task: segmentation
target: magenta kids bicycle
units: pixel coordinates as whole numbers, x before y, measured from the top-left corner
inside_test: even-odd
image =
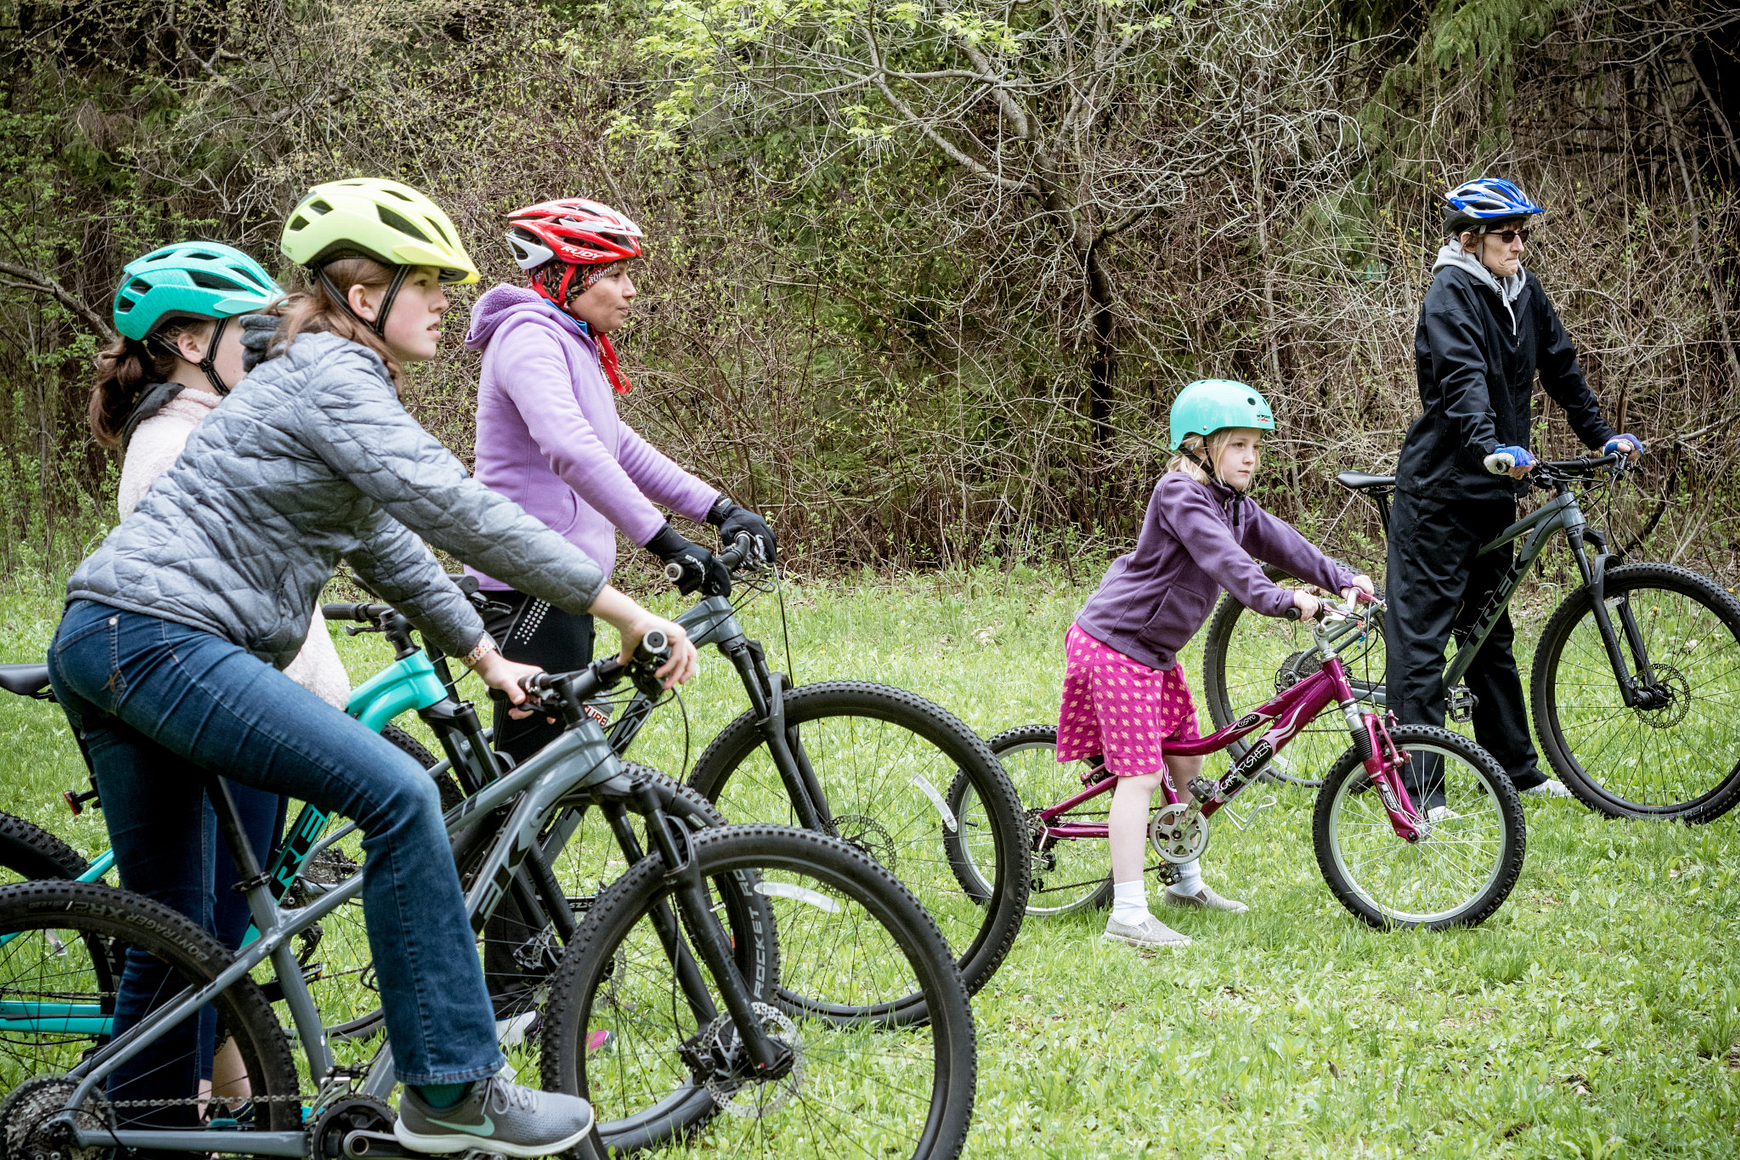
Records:
[[[1496,760],[1469,738],[1442,728],[1400,725],[1356,699],[1338,652],[1356,645],[1381,615],[1381,602],[1352,607],[1325,600],[1322,617],[1312,627],[1313,646],[1270,700],[1205,738],[1168,745],[1168,752],[1185,755],[1214,754],[1261,733],[1221,780],[1194,779],[1185,796],[1165,777],[1150,815],[1149,837],[1162,878],[1171,879],[1171,866],[1198,857],[1209,842],[1209,821],[1255,782],[1265,765],[1321,713],[1334,708],[1344,717],[1353,743],[1322,780],[1311,827],[1317,862],[1333,894],[1355,915],[1375,927],[1476,925],[1495,912],[1510,894],[1522,867],[1526,842],[1524,817],[1517,792]],[[1049,915],[1109,904],[1112,893],[1106,814],[1114,779],[1096,757],[1063,765],[1055,760],[1055,726],[1033,725],[1002,732],[989,740],[1022,799],[1030,839],[1031,883],[1028,914]],[[978,806],[965,779],[957,779],[948,798],[964,829],[971,826]],[[1415,805],[1407,786],[1442,787],[1446,805],[1426,811]],[[953,861],[967,888],[974,868],[964,843]],[[1226,815],[1242,827],[1275,799],[1270,795],[1241,817],[1229,808]]]

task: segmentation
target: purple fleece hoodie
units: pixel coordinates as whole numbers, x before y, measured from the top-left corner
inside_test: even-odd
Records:
[[[1218,483],[1201,484],[1182,472],[1167,472],[1156,484],[1135,550],[1116,560],[1075,621],[1090,637],[1153,669],[1171,669],[1177,654],[1205,622],[1222,587],[1248,608],[1268,616],[1281,615],[1293,598],[1268,579],[1253,558],[1282,567],[1293,576],[1335,592],[1351,585],[1352,575],[1333,563],[1285,522],[1261,510],[1251,498],[1240,498],[1235,525],[1233,490]]]
[[[487,487],[510,498],[600,564],[608,580],[616,556],[616,528],[637,545],[645,545],[667,521],[653,502],[699,522],[721,494],[654,449],[617,416],[614,392],[601,369],[595,343],[575,321],[530,289],[502,284],[487,290],[474,306],[465,348],[484,351],[476,420],[475,477]],[[468,568],[483,588],[499,590],[509,586]]]

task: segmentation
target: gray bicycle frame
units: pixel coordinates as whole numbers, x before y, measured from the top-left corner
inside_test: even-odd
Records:
[[[354,875],[307,906],[287,913],[275,903],[258,865],[242,866],[242,880],[252,882],[245,895],[260,937],[239,951],[233,963],[202,989],[189,988],[68,1072],[79,1083],[58,1119],[71,1119],[72,1136],[79,1147],[120,1147],[196,1152],[221,1151],[226,1134],[207,1129],[90,1129],[79,1126],[75,1112],[113,1070],[270,958],[313,1080],[318,1085],[335,1076],[334,1061],[318,1011],[291,946],[291,939],[361,893],[362,874]],[[586,717],[516,769],[457,806],[447,820],[448,835],[456,837],[522,793],[483,863],[466,898],[466,912],[474,930],[479,932],[538,838],[541,820],[577,791],[595,789],[623,776],[622,764],[598,725]],[[237,1133],[233,1138],[251,1155],[307,1157],[311,1143],[307,1130]],[[384,1099],[396,1082],[390,1049],[386,1044],[375,1054],[361,1091]],[[326,844],[356,829],[353,821],[332,835]],[[252,864],[252,853],[244,844],[238,853]]]
[[[1602,551],[1591,559],[1583,545],[1583,530],[1587,523],[1574,495],[1567,491],[1552,498],[1534,511],[1506,528],[1476,553],[1477,557],[1487,555],[1527,535],[1505,577],[1488,601],[1471,633],[1457,640],[1457,650],[1443,672],[1446,691],[1458,688],[1479,652],[1507,610],[1523,578],[1554,533],[1564,531],[1575,555],[1585,586],[1594,590],[1597,625],[1620,674],[1622,691],[1629,702],[1633,694],[1630,680],[1624,677],[1614,633],[1602,597],[1608,553]],[[1375,685],[1360,696],[1380,709],[1386,707],[1386,689]]]

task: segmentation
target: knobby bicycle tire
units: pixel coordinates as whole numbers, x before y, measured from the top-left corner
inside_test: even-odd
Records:
[[[1587,806],[1610,817],[1710,822],[1740,802],[1740,733],[1733,724],[1740,716],[1740,606],[1721,585],[1697,573],[1672,565],[1642,562],[1611,568],[1604,576],[1604,600],[1623,643],[1620,608],[1630,608],[1666,702],[1653,709],[1625,707],[1593,618],[1590,590],[1579,587],[1560,604],[1544,627],[1531,672],[1531,706],[1545,757],[1562,782]],[[1624,642],[1621,650],[1635,676],[1637,658]]]
[[[1021,927],[1028,895],[1027,843],[1020,801],[983,741],[948,711],[908,691],[870,683],[842,681],[802,686],[785,693],[787,731],[796,730],[813,760],[841,838],[879,860],[920,899],[953,949],[970,995],[982,987],[1004,960]],[[799,824],[753,713],[745,713],[729,724],[703,751],[688,782],[733,822]],[[989,895],[959,874],[958,856],[951,857],[945,794],[957,775],[966,775],[976,788],[991,834],[977,839],[981,865],[992,875]],[[855,723],[884,723],[899,733],[867,739],[871,727]],[[840,743],[835,753],[818,755],[834,739]],[[842,752],[861,764],[848,770]]]
[[[16,935],[0,948],[0,988],[14,1004],[88,999],[100,1010],[112,1013],[114,993],[109,985],[72,987],[78,967],[68,963],[65,948],[76,943],[122,952],[129,946],[167,966],[176,976],[169,989],[210,982],[233,961],[229,951],[182,915],[154,901],[99,883],[36,881],[0,888],[0,934]],[[293,1130],[300,1125],[300,1108],[292,1097],[298,1092],[296,1067],[286,1038],[259,984],[245,976],[214,998],[222,1028],[236,1041],[254,1096],[274,1097],[249,1101],[253,1114],[239,1117],[245,1126],[260,1130]],[[59,1052],[36,1057],[38,1067],[46,1057],[60,1073],[97,1040],[62,1036]],[[8,1075],[4,1086],[13,1087],[33,1077]],[[37,931],[56,936],[52,940],[35,936]]]
[[[1105,909],[1111,905],[1113,894],[1108,844],[1104,839],[1054,840],[1042,836],[1038,812],[1083,789],[1079,763],[1059,764],[1055,759],[1056,727],[1042,723],[1008,729],[991,737],[986,744],[1004,768],[1022,803],[1028,838],[1030,887],[1026,913],[1029,917],[1048,917],[1085,909]],[[951,807],[964,817],[977,809],[977,798],[966,779],[957,777],[948,794]],[[1109,798],[1102,796],[1087,807],[1102,824]]]
[[[1506,901],[1520,874],[1526,850],[1526,825],[1518,793],[1496,760],[1467,737],[1434,726],[1396,726],[1389,731],[1396,744],[1419,760],[1429,753],[1456,759],[1459,768],[1441,773],[1447,809],[1425,838],[1411,845],[1397,835],[1356,751],[1350,747],[1324,778],[1313,812],[1313,844],[1319,867],[1334,896],[1355,916],[1377,928],[1473,926],[1485,920]]]
[[[834,1157],[844,1140],[879,1155],[948,1160],[959,1155],[969,1125],[976,1084],[976,1047],[971,1008],[949,948],[914,896],[873,858],[839,840],[788,827],[734,825],[698,835],[689,849],[702,878],[720,892],[746,888],[774,904],[779,960],[775,975],[746,978],[761,1015],[793,1049],[803,1068],[764,1084],[734,1078],[707,1089],[692,1065],[707,1057],[700,1048],[731,1044],[728,1014],[699,1029],[658,969],[669,964],[644,931],[643,919],[671,890],[662,861],[640,863],[602,895],[561,967],[545,1014],[544,1087],[592,1098],[606,1146],[625,1152],[663,1146],[717,1120],[721,1152]],[[913,987],[921,998],[924,1018],[915,1021],[887,996]],[[593,1046],[607,1026],[618,1034],[601,1048]],[[877,1134],[906,1131],[897,1143]],[[788,1101],[800,1105],[782,1119]]]
[[[0,813],[0,876],[0,884],[20,880],[47,879],[76,879],[88,869],[88,862],[76,850],[47,830],[23,819],[6,813]]]

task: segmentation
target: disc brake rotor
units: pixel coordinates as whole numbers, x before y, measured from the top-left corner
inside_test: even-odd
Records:
[[[802,1041],[792,1020],[769,1004],[754,1002],[752,1008],[769,1038],[788,1047],[792,1053],[791,1067],[779,1078],[763,1082],[748,1078],[721,1077],[717,1072],[706,1079],[705,1086],[719,1108],[732,1116],[749,1119],[763,1119],[787,1105],[800,1089],[806,1071]],[[723,1013],[709,1025],[705,1037],[717,1059],[739,1060],[745,1053],[728,1013]]]
[[[873,858],[892,874],[898,875],[896,864],[896,845],[889,831],[876,819],[860,814],[842,814],[835,817],[835,828],[840,839]]]
[[[1667,697],[1666,703],[1650,709],[1636,707],[1633,711],[1641,721],[1652,728],[1661,729],[1671,728],[1679,724],[1689,712],[1691,705],[1691,688],[1688,680],[1679,670],[1666,664],[1655,663],[1650,666],[1655,679],[1651,691]]]

